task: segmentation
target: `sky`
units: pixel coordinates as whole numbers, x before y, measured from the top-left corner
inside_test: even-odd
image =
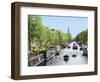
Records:
[[[42,17],[42,21],[43,25],[50,27],[50,29],[56,29],[60,30],[65,33],[69,32],[68,31],[68,27],[70,30],[70,32],[73,38],[76,36],[77,36],[77,34],[84,30],[88,28],[87,25],[88,27],[88,18],[86,17],[76,17],[62,16],[40,16]]]

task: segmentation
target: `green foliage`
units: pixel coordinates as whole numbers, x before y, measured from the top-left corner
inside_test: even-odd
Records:
[[[81,43],[86,44],[88,39],[88,30],[86,28],[86,30],[81,32],[77,35],[75,39],[78,41],[83,42]]]
[[[28,18],[28,35],[29,47],[33,47],[32,46],[32,44],[33,44],[37,45],[40,49],[43,48],[44,45],[44,48],[49,47],[47,46],[59,44],[69,41],[71,41],[72,37],[71,39],[71,34],[69,33],[65,33],[59,30],[55,29],[54,30],[50,29],[49,28],[49,27],[43,25],[42,22],[42,18],[39,16],[35,16],[29,15]],[[30,49],[32,48],[28,48]]]
[[[51,43],[53,39],[52,38],[53,36],[51,35],[53,35],[51,30],[47,27],[45,27],[44,31],[45,37],[44,35],[45,39],[44,41],[46,46],[49,46],[47,45]]]
[[[68,42],[72,40],[72,37],[70,33],[65,34],[67,35],[67,40]]]
[[[27,16],[29,17],[28,20],[28,35],[29,39],[28,37],[29,41],[30,41],[34,43],[35,41],[35,43],[40,45],[41,48],[42,43],[44,40],[44,26],[43,28],[41,17],[37,16]]]
[[[42,25],[41,26],[42,21],[41,23],[41,18],[38,16],[33,16],[29,15],[28,18],[28,36],[30,40],[34,41],[35,38],[39,36],[38,35],[40,31],[40,29]]]
[[[63,34],[59,29],[57,32],[58,38],[58,42],[59,44],[63,42]]]

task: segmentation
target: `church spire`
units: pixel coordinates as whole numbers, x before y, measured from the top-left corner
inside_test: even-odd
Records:
[[[68,26],[68,33],[70,33],[70,30]]]

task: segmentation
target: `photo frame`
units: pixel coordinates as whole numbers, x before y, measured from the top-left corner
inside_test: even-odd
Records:
[[[17,80],[27,79],[48,78],[63,77],[76,76],[93,75],[97,75],[97,31],[98,33],[97,24],[97,7],[87,6],[68,5],[54,4],[33,3],[23,2],[15,2],[11,4],[11,78]],[[68,50],[71,46],[73,50]],[[76,31],[77,32],[79,33],[77,35]],[[83,38],[79,38],[79,36],[81,37]],[[38,48],[38,50],[34,49]],[[65,53],[65,55],[63,54],[61,53]],[[30,41],[31,39],[32,43]],[[85,27],[87,28],[82,28]],[[66,32],[67,29],[67,34]],[[33,34],[36,33],[38,34]],[[46,40],[48,39],[49,41]]]

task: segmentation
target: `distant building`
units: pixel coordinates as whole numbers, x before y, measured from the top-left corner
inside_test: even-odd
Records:
[[[72,48],[74,44],[78,47],[79,50],[81,47],[78,43],[79,42],[72,40],[74,41],[72,41],[67,45],[70,46]]]

